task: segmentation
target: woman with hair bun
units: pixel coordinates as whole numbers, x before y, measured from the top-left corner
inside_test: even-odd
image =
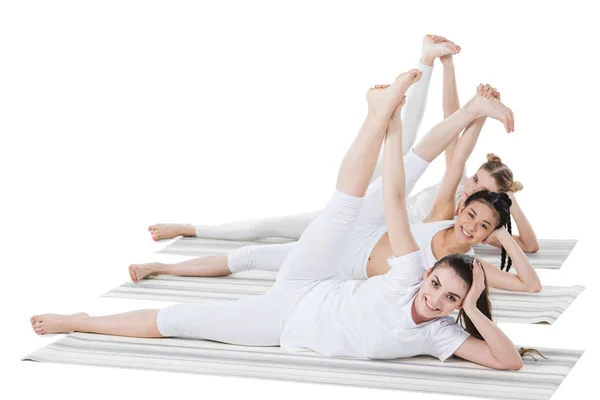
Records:
[[[424,39],[421,59],[418,66],[423,75],[422,79],[411,88],[407,96],[407,106],[403,109],[404,139],[403,153],[405,156],[415,143],[418,129],[424,113],[435,58],[439,58],[443,66],[443,102],[444,118],[448,117],[460,107],[456,86],[453,56],[461,51],[461,47],[440,36],[427,35]],[[179,236],[248,241],[274,237],[288,238],[297,240],[308,226],[318,215],[320,210],[298,214],[252,220],[237,221],[215,226],[184,224],[155,224],[148,227],[153,240],[170,239]],[[534,231],[513,194],[523,189],[523,185],[513,179],[513,173],[495,154],[489,153],[486,160],[472,176],[463,175],[456,190],[456,215],[468,196],[476,191],[486,189],[493,192],[506,192],[512,201],[511,212],[520,235],[513,236],[519,246],[527,253],[534,253],[539,250],[539,244]],[[423,221],[431,211],[435,195],[439,187],[439,183],[428,187],[416,194],[407,197],[407,209],[410,221],[414,223]],[[445,149],[446,165],[450,162],[456,146],[456,140]],[[371,183],[381,176],[382,166],[382,157],[380,156],[373,175],[371,179]],[[490,244],[499,247],[499,241],[491,241]]]
[[[536,292],[541,290],[541,284],[536,272],[521,248],[517,238],[511,236],[510,212],[513,202],[507,194],[487,191],[475,193],[479,188],[497,189],[488,183],[491,173],[506,175],[509,170],[500,168],[495,158],[495,164],[486,163],[471,179],[465,180],[463,175],[465,164],[477,141],[486,117],[475,118],[458,138],[463,128],[455,130],[447,139],[441,140],[438,132],[440,126],[452,123],[461,112],[468,112],[472,100],[459,110],[452,107],[459,107],[453,76],[454,70],[447,58],[443,62],[445,66],[444,91],[444,110],[447,118],[433,128],[416,146],[414,150],[426,153],[429,161],[445,150],[447,167],[444,178],[437,186],[426,213],[419,207],[411,206],[410,198],[406,200],[408,214],[418,214],[422,215],[417,221],[411,220],[411,229],[429,266],[448,254],[459,253],[474,255],[472,246],[479,243],[490,243],[503,247],[500,269],[480,259],[490,286],[507,290],[526,292]],[[174,264],[154,263],[129,265],[129,271],[132,281],[137,282],[149,275],[222,276],[253,269],[278,271],[297,242],[281,244],[249,245],[232,251],[226,256],[200,257]],[[340,274],[353,279],[363,279],[387,273],[390,269],[385,260],[391,255],[390,243],[384,218],[382,194],[382,181],[380,177],[369,185],[369,192],[365,198],[365,204],[357,221],[345,259],[340,264]],[[500,94],[489,85],[479,85],[476,94],[500,105]],[[407,97],[407,109],[423,109],[411,103],[417,102],[421,105],[425,96],[414,93],[418,90],[424,90],[422,85],[414,85]],[[429,164],[422,164],[422,171],[413,171],[407,166],[406,171],[418,178]],[[508,270],[514,265],[517,274],[506,274],[502,269]],[[423,77],[427,76],[422,70],[428,63],[428,59],[423,58],[421,69]],[[507,109],[508,124],[512,125],[512,112]],[[412,138],[412,131],[403,131],[403,137]],[[400,121],[400,115],[393,115],[391,121]],[[470,200],[463,192],[476,196]],[[448,52],[440,57],[451,57],[452,52]],[[409,160],[413,153],[408,151],[405,156]],[[423,194],[428,197],[432,191],[427,189]],[[406,119],[415,118],[407,115]],[[417,128],[411,124],[410,129]]]
[[[523,367],[522,355],[511,341],[491,319],[485,273],[477,261],[466,255],[449,255],[432,265],[425,261],[412,234],[405,203],[406,194],[424,164],[430,161],[435,147],[419,146],[404,159],[402,152],[402,128],[399,116],[407,88],[422,77],[418,69],[399,75],[394,84],[377,86],[367,91],[369,110],[362,126],[341,164],[333,194],[323,211],[306,230],[278,273],[275,284],[264,294],[233,301],[197,304],[176,304],[162,309],[140,310],[114,315],[93,317],[83,313],[72,315],[42,314],[31,317],[32,328],[38,335],[76,331],[134,337],[175,337],[210,340],[247,346],[281,346],[284,351],[293,352],[311,350],[324,356],[366,359],[391,359],[426,354],[445,360],[453,355],[494,369],[517,370]],[[348,279],[338,275],[339,265],[352,242],[351,235],[367,200],[366,192],[384,136],[386,143],[385,149],[383,198],[391,255],[386,261],[390,269],[386,274],[362,281]],[[476,95],[470,103],[427,135],[444,138],[455,129],[485,115],[502,120],[510,131],[512,124],[508,109],[495,100]],[[448,315],[458,309],[466,320],[463,327]]]

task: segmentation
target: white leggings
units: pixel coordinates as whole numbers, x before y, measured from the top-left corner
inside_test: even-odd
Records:
[[[239,221],[215,226],[195,225],[196,237],[231,240],[255,240],[270,237],[278,237],[294,239],[298,239],[310,223],[318,216],[321,211],[317,210],[311,212],[279,217],[271,217],[262,219]],[[422,77],[419,81],[412,85],[407,94],[407,101],[402,110],[403,140],[403,153],[406,154],[415,144],[417,135],[425,110],[433,67],[426,66],[419,61],[418,68],[422,73]],[[371,182],[375,181],[382,173],[382,166],[383,158],[380,154]],[[407,190],[407,195],[411,193]]]
[[[301,297],[325,279],[335,276],[338,269],[338,265],[346,250],[350,236],[363,204],[363,197],[354,197],[336,190],[328,204],[314,221],[310,224],[284,262],[273,287],[265,294],[227,302],[199,304],[178,304],[161,309],[157,318],[158,331],[165,337],[177,337],[212,340],[234,344],[257,346],[279,346],[282,330]]]
[[[370,185],[364,199],[363,206],[350,235],[349,244],[344,255],[340,260],[337,274],[347,279],[368,279],[367,266],[368,258],[373,247],[387,230],[385,223],[385,217],[382,190],[382,178],[380,177]],[[255,269],[277,271],[281,268],[289,254],[298,246],[300,242],[291,242],[282,244],[266,244],[245,246],[229,252],[227,258],[228,269],[233,273]],[[404,158],[404,164],[406,180],[406,192],[411,191],[430,164],[411,151]]]

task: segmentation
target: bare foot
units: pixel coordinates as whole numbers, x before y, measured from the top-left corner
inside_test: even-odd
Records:
[[[53,314],[45,314],[33,316],[30,320],[33,330],[38,334],[48,334],[67,333],[72,331],[71,323],[72,319],[88,317],[90,316],[86,313],[81,312],[69,315]]]
[[[446,62],[451,61],[451,56],[460,53],[461,47],[457,45],[453,42],[441,36],[427,34],[424,38],[422,50],[421,61],[424,65],[432,66],[435,58],[439,57],[442,62]]]
[[[143,279],[149,275],[156,273],[158,269],[164,264],[156,262],[155,263],[137,264],[133,264],[129,266],[129,273],[132,281],[136,283]]]
[[[401,74],[400,74],[391,85],[376,85],[368,90],[367,95],[367,100],[370,113],[384,118],[389,119],[395,109],[403,100],[406,92],[410,86],[421,78],[422,74],[417,68]]]
[[[195,236],[195,229],[193,225],[185,224],[157,224],[151,225],[148,229],[151,233],[153,240],[157,241],[158,240],[170,239],[178,236],[191,237]]]
[[[504,124],[507,133],[514,132],[514,113],[500,101],[500,93],[494,88],[489,85],[482,85],[480,84],[477,89],[477,94],[470,101],[471,105],[476,109],[480,116],[487,116],[498,120]]]

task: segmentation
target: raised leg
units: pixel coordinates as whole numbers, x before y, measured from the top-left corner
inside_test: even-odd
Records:
[[[347,152],[341,164],[336,185],[336,190],[332,198],[317,218],[306,230],[286,260],[277,277],[276,286],[292,296],[300,296],[306,287],[321,279],[335,275],[338,271],[339,262],[345,252],[348,241],[362,206],[363,197],[367,189],[390,117],[396,108],[404,102],[404,95],[409,87],[420,78],[420,71],[412,70],[399,76],[392,85],[383,85],[370,89],[367,94],[369,109],[368,114],[357,136]]]

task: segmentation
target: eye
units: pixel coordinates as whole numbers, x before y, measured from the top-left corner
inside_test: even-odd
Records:
[[[475,174],[473,177],[473,181],[476,183],[478,183],[478,178]]]
[[[450,301],[455,302],[456,300],[454,296],[450,295],[449,294],[448,298]]]
[[[434,280],[432,280],[432,283],[434,288],[438,288],[438,283]]]
[[[488,227],[486,224],[485,224],[481,224],[482,228],[486,229],[487,231]]]
[[[473,219],[474,219],[474,215],[472,213],[468,212],[468,215]]]

